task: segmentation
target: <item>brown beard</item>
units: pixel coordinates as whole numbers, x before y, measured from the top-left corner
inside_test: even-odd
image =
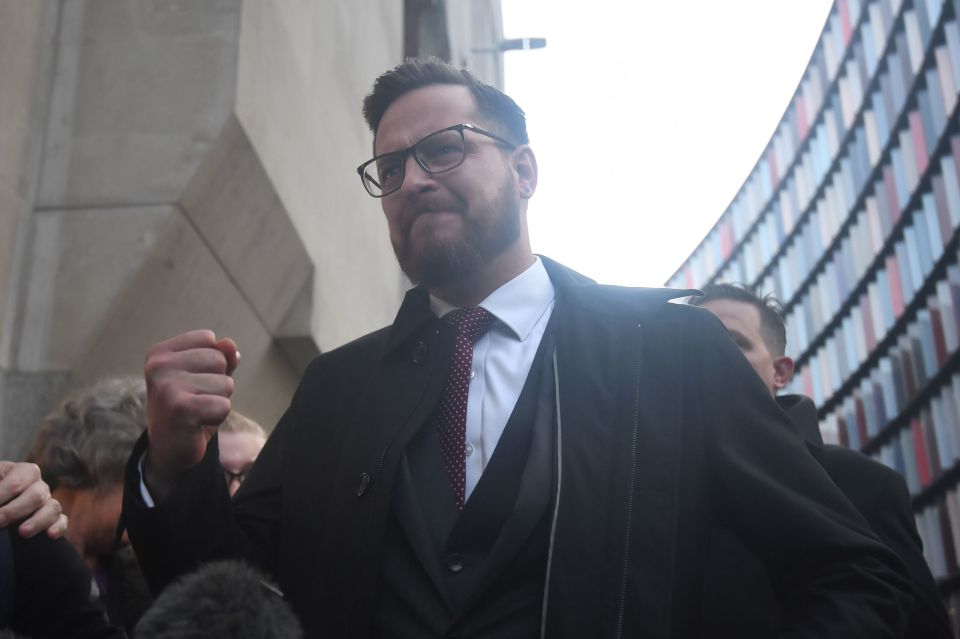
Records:
[[[439,210],[436,206],[424,206],[404,225],[402,240],[393,242],[393,248],[401,269],[415,285],[422,285],[430,289],[446,288],[468,279],[477,273],[488,263],[501,254],[519,238],[521,230],[519,200],[511,177],[508,173],[499,191],[499,196],[488,215],[471,215],[463,202],[458,202],[458,206],[444,206],[442,210],[453,211],[463,217],[463,231],[457,240],[414,248],[410,240],[411,228],[417,216],[431,210]]]

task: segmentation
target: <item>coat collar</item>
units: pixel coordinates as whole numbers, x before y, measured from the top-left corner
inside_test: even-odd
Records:
[[[557,303],[569,302],[595,313],[627,316],[640,322],[661,309],[662,305],[673,299],[702,295],[699,291],[692,289],[647,288],[600,285],[594,281],[544,256],[540,256],[557,292]]]
[[[808,445],[817,448],[823,448],[824,444],[819,427],[816,406],[812,400],[802,395],[784,395],[776,397],[777,403],[788,415]]]
[[[418,286],[408,290],[392,325],[389,330],[389,336],[384,355],[388,355],[405,342],[414,334],[420,330],[423,325],[431,321],[435,322],[437,318],[431,310],[429,302],[429,296],[426,290]]]
[[[568,302],[594,312],[612,315],[625,315],[640,321],[657,311],[664,303],[677,298],[700,295],[699,291],[692,289],[643,288],[600,285],[593,280],[551,259],[541,255],[540,257],[556,291],[558,304]],[[418,286],[408,290],[390,330],[385,352],[386,356],[409,339],[425,324],[437,319],[430,308],[428,292]]]

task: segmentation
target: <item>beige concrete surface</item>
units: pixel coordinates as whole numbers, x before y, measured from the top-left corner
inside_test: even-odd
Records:
[[[39,420],[67,392],[109,374],[139,374],[148,345],[183,330],[205,327],[238,339],[243,357],[237,379],[236,406],[270,428],[287,404],[300,372],[311,357],[390,322],[408,285],[396,266],[379,203],[364,192],[354,168],[371,155],[371,135],[360,117],[361,102],[376,75],[402,61],[404,0],[0,0],[0,456],[18,453]],[[499,2],[476,0],[481,10],[458,11],[450,42],[459,50],[499,29]],[[471,23],[492,19],[494,27]]]

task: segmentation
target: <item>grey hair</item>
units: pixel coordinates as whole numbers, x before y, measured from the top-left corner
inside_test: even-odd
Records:
[[[27,459],[40,467],[43,478],[53,489],[58,487],[77,488],[99,488],[122,482],[126,462],[138,438],[146,426],[146,391],[143,379],[136,377],[108,379],[68,397],[42,421]]]

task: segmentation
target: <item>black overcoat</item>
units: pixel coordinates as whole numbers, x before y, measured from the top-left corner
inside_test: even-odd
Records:
[[[544,636],[677,639],[693,636],[698,623],[702,567],[711,529],[721,522],[737,532],[775,575],[787,614],[785,636],[815,639],[897,637],[904,622],[909,590],[900,561],[882,545],[789,429],[793,428],[717,320],[706,310],[666,302],[689,292],[600,286],[544,257],[556,294],[557,477],[544,604]],[[214,447],[160,506],[147,510],[140,499],[137,464],[147,442],[142,440],[130,458],[123,516],[145,573],[157,588],[205,558],[240,555],[260,562],[275,575],[311,637],[369,637],[393,481],[407,441],[427,420],[440,394],[452,347],[452,336],[430,310],[425,291],[410,290],[393,325],[319,356],[308,368],[293,399],[233,503],[227,498]]]
[[[906,566],[914,592],[914,602],[909,612],[909,620],[902,639],[951,639],[953,635],[947,613],[924,555],[922,543],[917,530],[908,489],[902,476],[894,470],[860,453],[844,447],[824,444],[819,428],[816,406],[809,398],[796,395],[778,396],[776,401],[787,413],[803,438],[810,452],[870,526],[879,539],[898,555]],[[701,634],[704,638],[733,636],[743,639],[769,639],[776,636],[779,626],[780,609],[762,564],[727,531],[718,530],[714,533],[707,562],[704,589],[704,621]]]

